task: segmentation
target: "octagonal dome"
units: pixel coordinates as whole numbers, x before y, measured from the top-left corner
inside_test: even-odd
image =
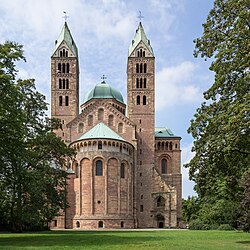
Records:
[[[108,84],[104,81],[102,81],[102,82],[98,84],[85,95],[84,102],[85,103],[90,100],[94,98],[102,98],[106,99],[113,98],[122,103],[124,103],[122,95],[120,92]]]

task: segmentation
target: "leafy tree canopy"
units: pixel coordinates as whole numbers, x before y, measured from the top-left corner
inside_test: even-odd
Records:
[[[250,96],[249,71],[250,47],[249,43],[250,35],[249,31],[250,23],[250,2],[247,0],[215,0],[214,5],[208,16],[205,24],[203,24],[204,31],[202,37],[195,40],[195,47],[194,56],[213,59],[209,69],[215,72],[215,77],[213,85],[204,93],[205,102],[198,109],[191,122],[188,132],[192,134],[194,141],[193,151],[195,152],[194,158],[185,166],[189,168],[190,178],[196,182],[195,188],[202,201],[207,202],[229,199],[239,202],[239,195],[242,190],[239,183],[244,173],[249,169],[250,156]],[[236,209],[232,204],[232,211]]]
[[[74,156],[74,151],[66,146],[61,139],[54,134],[53,130],[59,128],[60,124],[58,120],[50,119],[46,116],[47,104],[44,96],[35,90],[35,86],[34,79],[21,80],[17,79],[17,71],[15,61],[24,60],[22,46],[12,42],[6,42],[0,45],[0,150],[0,220],[3,226],[10,228],[14,231],[21,231],[24,229],[31,229],[42,227],[58,214],[59,210],[65,208],[65,194],[66,172],[62,170],[66,163],[66,159]]]

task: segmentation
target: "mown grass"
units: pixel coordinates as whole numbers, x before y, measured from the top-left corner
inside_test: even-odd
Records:
[[[44,249],[51,250],[55,249],[59,250],[64,249],[110,249],[108,250],[117,249],[121,250],[136,249],[143,249],[141,250],[154,249],[158,250],[165,249],[197,249],[201,250],[210,249],[216,250],[227,249],[250,249],[250,234],[241,232],[231,231],[199,231],[177,230],[159,230],[157,231],[56,231],[32,233],[12,234],[14,233],[0,233],[0,249]]]

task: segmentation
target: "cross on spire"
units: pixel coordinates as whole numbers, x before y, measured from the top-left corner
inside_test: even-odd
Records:
[[[140,10],[139,12],[139,16],[136,17],[140,19],[140,23],[142,19],[143,18],[145,17],[143,16],[142,15],[141,11]]]
[[[70,17],[65,14],[67,14],[66,11],[63,11],[64,15],[65,16],[61,17],[65,19],[65,22],[68,20],[66,19]]]
[[[106,79],[108,78],[104,75],[100,78],[104,81],[101,82],[105,82],[105,78]]]

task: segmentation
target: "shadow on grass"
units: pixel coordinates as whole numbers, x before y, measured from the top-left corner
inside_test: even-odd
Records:
[[[239,241],[235,243],[243,244],[250,245],[250,241]]]
[[[139,232],[134,233],[132,232],[126,232],[100,231],[76,231],[72,232],[52,231],[54,232],[35,233],[13,234],[8,234],[0,235],[0,247],[8,247],[8,248],[12,247],[17,248],[22,247],[30,247],[28,248],[37,247],[35,248],[44,247],[70,247],[74,248],[79,247],[86,247],[99,248],[103,247],[116,245],[120,246],[130,244],[137,245],[138,247],[142,244],[162,240],[162,236],[154,236],[154,233],[150,232],[150,234],[143,235]]]

